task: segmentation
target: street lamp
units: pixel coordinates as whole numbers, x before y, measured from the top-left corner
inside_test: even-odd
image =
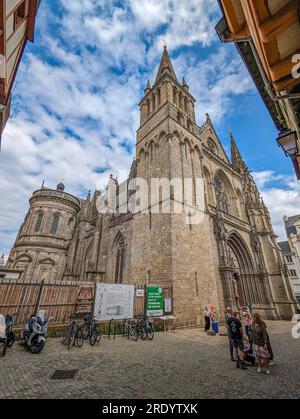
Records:
[[[278,145],[282,148],[288,158],[289,157],[294,158],[298,153],[297,138],[297,134],[296,132],[289,129],[288,129],[281,131],[277,139]]]

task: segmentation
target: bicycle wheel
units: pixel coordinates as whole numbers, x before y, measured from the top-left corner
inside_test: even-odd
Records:
[[[138,330],[136,325],[135,324],[131,324],[127,327],[129,327],[129,331],[128,334],[129,338],[130,338],[135,341],[137,341],[139,336],[138,334]]]
[[[81,328],[83,336],[83,337],[86,341],[88,339],[90,334],[90,330],[89,323],[88,322],[84,323],[81,327]]]
[[[83,345],[84,341],[82,330],[81,328],[78,328],[76,331],[74,339],[74,342],[75,346],[79,347],[80,349]]]
[[[91,333],[90,340],[90,345],[93,346],[97,343],[99,343],[101,339],[101,330],[98,325],[94,325],[94,326]]]
[[[69,337],[71,333],[72,329],[72,325],[69,325],[64,331],[61,337],[61,344],[65,345],[66,344]]]
[[[153,325],[148,325],[147,334],[148,339],[152,341],[154,338],[154,329]]]
[[[138,326],[138,337],[144,341],[147,339],[147,328],[146,324],[142,323]]]

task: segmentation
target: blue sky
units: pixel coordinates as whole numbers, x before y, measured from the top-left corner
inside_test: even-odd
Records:
[[[205,119],[205,112],[209,113],[226,150],[230,150],[228,127],[231,126],[242,154],[253,172],[271,213],[276,233],[284,239],[282,218],[285,213],[291,215],[298,213],[300,188],[294,177],[292,166],[275,144],[276,130],[234,46],[221,44],[214,29],[220,15],[216,0],[130,0],[124,1],[102,0],[53,0],[42,2],[38,17],[35,44],[27,46],[17,79],[13,102],[14,115],[8,124],[3,139],[0,157],[0,252],[8,253],[26,213],[30,195],[45,180],[46,187],[54,187],[63,177],[68,192],[84,197],[89,189],[103,188],[111,172],[123,180],[126,176],[134,154],[135,136],[139,120],[139,103],[148,78],[153,82],[166,41],[178,78],[185,77],[197,102],[197,121],[200,126]]]

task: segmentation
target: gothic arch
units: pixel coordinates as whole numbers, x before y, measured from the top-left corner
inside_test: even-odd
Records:
[[[264,285],[259,276],[251,253],[246,243],[239,233],[232,231],[227,236],[227,256],[228,262],[232,269],[232,276],[233,288],[235,293],[234,298],[238,307],[251,304],[257,304],[262,303],[265,299],[265,292]]]

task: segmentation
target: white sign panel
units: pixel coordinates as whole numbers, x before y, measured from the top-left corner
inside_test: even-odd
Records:
[[[136,292],[136,297],[140,297],[138,298],[144,297],[145,293],[144,289],[137,289]]]
[[[122,320],[126,318],[131,319],[134,315],[134,292],[135,288],[134,285],[112,284],[99,283],[97,286],[94,309],[94,316],[97,321]]]

